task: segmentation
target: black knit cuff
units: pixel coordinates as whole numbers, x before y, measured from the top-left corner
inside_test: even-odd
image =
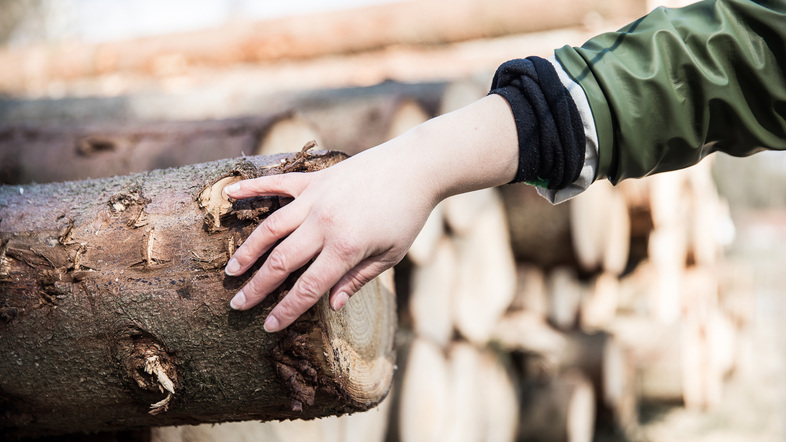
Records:
[[[562,83],[553,65],[548,61],[538,56],[508,61],[500,66],[494,76],[490,93],[501,95],[508,101],[512,109],[518,133],[519,149],[519,161],[517,174],[512,182],[524,182],[551,189],[562,189],[578,179],[584,162],[585,150],[585,137],[582,122],[576,106],[569,93]]]

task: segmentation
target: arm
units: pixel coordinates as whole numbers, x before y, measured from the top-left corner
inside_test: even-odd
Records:
[[[565,47],[556,51],[556,57],[573,79],[580,84],[587,96],[598,134],[598,178],[608,178],[615,183],[623,179],[683,168],[694,164],[713,151],[721,151],[737,156],[749,155],[762,149],[786,149],[786,1],[708,0],[680,9],[658,9],[617,32],[597,36],[578,48]]]
[[[363,285],[402,259],[431,211],[439,201],[451,195],[510,182],[516,174],[518,153],[517,131],[508,102],[498,95],[490,95],[469,106],[431,120],[395,139],[361,153],[325,170],[312,173],[295,173],[244,181],[227,188],[227,194],[235,199],[261,195],[289,195],[296,199],[267,218],[238,249],[225,270],[228,275],[242,274],[263,254],[271,250],[262,267],[231,301],[231,307],[246,310],[257,304],[293,271],[314,260],[288,293],[271,312],[264,325],[267,331],[278,331],[287,326],[314,304],[322,295],[329,292],[331,306],[337,310]]]

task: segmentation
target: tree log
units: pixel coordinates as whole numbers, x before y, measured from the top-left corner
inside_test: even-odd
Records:
[[[286,201],[276,197],[229,201],[222,187],[241,179],[290,171],[312,171],[338,162],[343,154],[303,152],[299,154],[240,158],[121,177],[58,184],[0,187],[0,405],[0,431],[11,438],[210,422],[318,417],[368,409],[380,402],[390,388],[394,357],[395,303],[389,275],[369,283],[341,312],[333,313],[324,298],[288,329],[271,335],[263,331],[263,321],[277,299],[286,294],[295,274],[257,308],[243,312],[230,310],[228,301],[250,276],[227,277],[222,270],[229,257],[260,220]]]
[[[65,81],[122,72],[162,76],[239,63],[258,63],[307,58],[371,50],[396,45],[430,45],[517,33],[539,31],[583,24],[588,14],[600,14],[609,18],[641,16],[645,11],[642,1],[604,0],[586,0],[578,3],[568,0],[553,1],[547,6],[533,0],[456,1],[442,0],[430,0],[418,2],[402,2],[314,14],[306,14],[258,22],[233,23],[219,28],[123,41],[103,43],[99,45],[73,43],[66,47],[30,46],[18,49],[0,50],[0,64],[6,67],[0,74],[0,91],[8,92],[52,81]],[[523,16],[515,11],[529,11]]]
[[[0,183],[11,184],[42,183],[108,177],[254,154],[261,138],[272,124],[282,117],[280,112],[257,117],[213,121],[175,122],[155,123],[151,122],[86,124],[74,125],[6,124],[0,126]]]
[[[595,406],[595,395],[592,384],[589,379],[577,370],[571,370],[547,381],[534,381],[526,385],[519,429],[519,440],[530,441],[576,442],[591,441],[593,435],[596,411]]]

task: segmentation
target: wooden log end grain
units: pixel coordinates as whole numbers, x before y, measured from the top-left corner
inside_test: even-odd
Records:
[[[269,197],[230,202],[222,188],[239,179],[291,171],[313,171],[342,160],[343,154],[305,151],[293,156],[247,157],[113,178],[43,185],[0,187],[0,350],[0,431],[8,438],[33,437],[81,432],[112,431],[150,426],[317,417],[370,409],[384,398],[392,382],[396,317],[390,275],[371,282],[339,312],[332,312],[325,298],[285,331],[271,334],[263,331],[263,321],[277,300],[284,296],[298,274],[294,274],[256,308],[244,312],[230,310],[228,301],[253,272],[237,277],[226,276],[223,269],[229,257],[260,220],[285,201]]]

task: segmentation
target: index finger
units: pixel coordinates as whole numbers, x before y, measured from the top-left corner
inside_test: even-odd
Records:
[[[225,189],[226,194],[232,198],[239,199],[262,196],[285,195],[295,197],[301,193],[306,183],[305,174],[301,173],[288,173],[260,177],[251,179],[243,180],[228,186]]]

